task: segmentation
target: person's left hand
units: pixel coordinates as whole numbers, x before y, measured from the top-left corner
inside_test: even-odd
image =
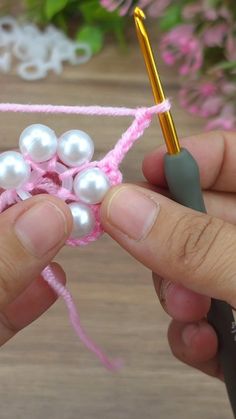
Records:
[[[50,262],[62,247],[69,236],[72,228],[72,217],[68,206],[62,201],[57,198],[47,195],[38,195],[15,205],[0,214],[0,339],[0,347],[4,344],[20,330],[30,324],[52,305],[57,298],[54,292],[40,274],[46,266],[50,264],[59,282],[65,283],[65,275],[60,265]]]

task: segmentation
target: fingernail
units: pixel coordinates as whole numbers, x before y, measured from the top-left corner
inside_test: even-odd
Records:
[[[192,341],[194,337],[195,336],[196,336],[199,331],[199,326],[196,324],[188,324],[190,325],[186,325],[184,329],[183,328],[182,337],[183,341],[185,345],[189,347],[192,345]]]
[[[116,191],[112,197],[108,205],[107,214],[108,220],[110,224],[131,238],[137,241],[142,240],[147,236],[156,220],[159,210],[159,205],[146,195],[139,191],[131,187],[122,187]]]
[[[55,204],[46,202],[48,203],[43,203],[37,204],[21,215],[17,220],[15,226],[15,231],[18,238],[27,251],[36,257],[41,257],[58,245],[66,237],[67,229],[67,225],[65,216],[61,210]]]
[[[162,280],[160,286],[159,295],[160,301],[164,308],[167,310],[168,293],[169,293],[171,289],[174,285],[174,284],[167,280]]]
[[[160,276],[154,273],[153,274],[153,278],[154,286],[160,301],[163,307],[167,310],[166,299],[168,292],[169,288],[174,285],[169,281],[160,277]]]

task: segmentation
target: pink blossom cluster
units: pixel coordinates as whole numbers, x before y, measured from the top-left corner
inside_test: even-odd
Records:
[[[236,81],[236,23],[233,12],[235,5],[235,0],[190,0],[182,1],[179,11],[179,20],[167,31],[162,34],[160,45],[161,54],[165,63],[170,66],[177,66],[181,79],[180,104],[191,113],[208,119],[206,129],[226,129],[231,130],[236,128],[236,103],[235,99]],[[101,0],[101,4],[109,10],[114,10],[118,8],[121,15],[132,12],[134,5],[143,8],[148,14],[161,20],[164,11],[165,18],[171,17],[174,6],[176,11],[177,3],[172,0],[140,0],[135,2],[131,0]]]
[[[100,4],[109,11],[113,11],[117,9],[119,10],[119,15],[123,16],[129,13],[132,13],[133,9],[137,6],[143,9],[146,9],[147,13],[152,17],[156,17],[160,16],[160,15],[173,0],[138,0],[136,3],[132,0],[100,0]]]

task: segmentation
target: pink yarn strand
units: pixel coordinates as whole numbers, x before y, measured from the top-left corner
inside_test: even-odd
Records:
[[[116,169],[117,169],[127,153],[131,148],[136,140],[140,138],[151,123],[152,117],[155,114],[166,112],[170,109],[170,104],[169,100],[165,100],[165,101],[158,105],[152,107],[146,108],[140,108],[136,110],[135,118],[131,125],[128,128],[122,135],[122,136],[118,141],[115,146],[104,158],[101,163],[102,166],[108,164]]]
[[[140,110],[140,113],[136,115],[134,120],[127,130],[123,133],[121,138],[118,141],[115,146],[104,158],[101,162],[101,166],[108,164],[116,169],[118,168],[128,151],[129,151],[136,140],[141,137],[144,131],[151,123],[152,115],[148,113],[148,110]]]
[[[66,106],[62,105],[40,104],[28,104],[6,103],[0,103],[0,112],[5,113],[9,112],[18,113],[34,113],[57,114],[71,114],[107,116],[136,116],[138,110],[137,108],[115,107],[91,106]],[[152,114],[168,111],[170,107],[168,100],[165,100],[162,104],[142,109],[146,109]]]
[[[89,350],[95,354],[95,355],[108,370],[115,371],[119,369],[122,365],[122,361],[118,360],[111,361],[102,351],[87,335],[81,325],[80,318],[74,302],[72,297],[70,293],[57,279],[53,271],[49,265],[43,270],[42,274],[44,279],[55,292],[58,296],[62,297],[67,307],[69,315],[70,321],[75,332],[82,342]]]

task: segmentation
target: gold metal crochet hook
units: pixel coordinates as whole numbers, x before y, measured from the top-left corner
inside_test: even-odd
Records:
[[[165,96],[154,58],[153,52],[150,43],[148,35],[143,22],[146,17],[143,11],[137,6],[134,11],[134,16],[137,34],[147,69],[156,105],[159,104],[165,100]],[[178,154],[180,151],[180,146],[176,130],[172,116],[170,111],[166,112],[158,115],[161,127],[166,144],[167,148],[169,154]]]

